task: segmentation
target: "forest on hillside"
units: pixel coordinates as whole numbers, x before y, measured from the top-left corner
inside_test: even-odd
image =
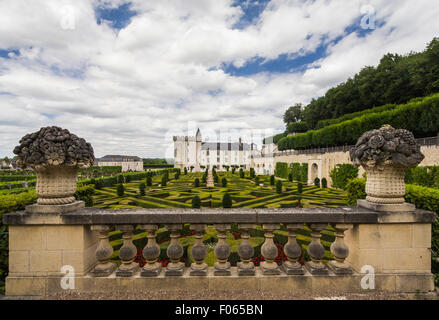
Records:
[[[424,97],[439,92],[439,38],[434,38],[422,52],[414,52],[404,55],[389,53],[384,56],[376,67],[370,66],[365,67],[353,77],[335,87],[328,90],[324,96],[314,99],[307,105],[303,107],[299,104],[291,107],[285,112],[284,119],[286,126],[291,128],[286,133],[293,131],[304,132],[311,129],[318,129],[326,126],[323,120],[338,118],[345,115],[388,104],[403,104],[417,97]]]

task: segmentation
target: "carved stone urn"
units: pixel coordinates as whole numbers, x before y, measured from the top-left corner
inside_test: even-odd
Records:
[[[18,157],[17,164],[22,168],[26,168],[31,167],[36,173],[37,178],[36,191],[38,198],[37,205],[64,205],[71,204],[75,202],[74,194],[76,190],[76,185],[77,173],[79,169],[86,168],[92,165],[94,161],[94,154],[92,146],[83,139],[78,137],[67,130],[57,127],[45,127],[34,133],[24,136],[20,141],[20,145],[15,148],[14,152]]]
[[[369,131],[362,135],[355,146],[350,152],[350,157],[355,166],[362,166],[366,172],[367,179],[366,182],[367,206],[371,208],[370,204],[374,204],[373,208],[377,209],[377,205],[387,209],[394,207],[401,210],[401,205],[405,204],[404,198],[405,192],[405,183],[404,179],[407,168],[415,167],[424,159],[424,155],[420,151],[420,147],[416,142],[413,135],[410,131],[402,129],[395,129],[389,125],[385,125],[379,129]],[[412,206],[406,204],[406,207],[412,209]],[[359,204],[365,204],[363,199]]]

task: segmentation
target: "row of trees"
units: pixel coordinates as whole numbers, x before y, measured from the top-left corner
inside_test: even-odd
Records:
[[[341,84],[328,90],[325,95],[317,99],[313,99],[309,104],[303,107],[299,103],[289,108],[284,115],[284,121],[287,126],[294,122],[305,121],[310,129],[315,129],[319,120],[336,118],[348,113],[352,113],[386,104],[398,104],[405,103],[413,98],[427,96],[439,91],[439,38],[434,38],[427,46],[423,52],[402,55],[389,53],[383,56],[377,67],[366,66],[352,78]]]
[[[272,141],[276,144],[289,133],[295,132],[300,133],[334,124],[331,120],[350,115],[341,121],[352,119],[356,117],[355,113],[379,106],[390,110],[397,104],[402,104],[418,97],[424,97],[439,92],[439,38],[434,38],[427,46],[425,50],[418,53],[412,52],[406,55],[392,54],[385,54],[376,67],[366,66],[352,78],[337,86],[328,90],[324,96],[312,100],[308,105],[296,104],[288,108],[282,117],[287,129],[284,133],[265,139],[264,143]],[[379,111],[374,109],[373,113]]]
[[[408,104],[401,105],[386,111],[374,113],[367,113],[359,117],[339,123],[327,126],[321,129],[308,131],[308,132],[280,139],[278,143],[278,150],[284,150],[295,149],[297,150],[321,147],[347,145],[355,144],[358,139],[364,132],[378,128],[385,124],[389,124],[395,128],[403,128],[412,131],[416,137],[424,137],[436,135],[439,127],[439,94],[435,94],[428,97],[411,100]]]

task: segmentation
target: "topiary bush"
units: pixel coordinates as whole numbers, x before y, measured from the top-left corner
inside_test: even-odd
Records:
[[[350,180],[358,177],[358,168],[351,164],[337,164],[330,172],[330,176],[332,180],[332,185],[333,187],[345,190],[348,182]]]
[[[167,183],[168,180],[167,175],[163,175],[161,181],[161,183],[162,187],[166,187]]]
[[[222,200],[223,208],[232,208],[232,199],[229,193],[225,193]]]
[[[276,185],[276,192],[280,194],[281,192],[282,194],[282,182],[281,180],[277,180]]]
[[[347,196],[347,201],[348,205],[352,206],[356,206],[357,204],[357,200],[360,199],[365,199],[366,197],[365,187],[366,185],[366,179],[364,178],[357,178],[349,180],[346,186]]]
[[[240,177],[242,180],[245,176],[245,175],[243,170],[242,167],[239,171]]]
[[[255,172],[254,168],[250,168],[250,178],[253,178],[251,179],[255,178]]]
[[[123,197],[125,192],[125,188],[123,184],[118,184],[117,189],[117,193],[118,197]]]
[[[275,176],[283,178],[288,178],[288,164],[284,162],[278,162],[276,163],[275,172]]]
[[[222,187],[227,187],[227,179],[224,177],[222,180]]]
[[[88,186],[78,187],[74,195],[75,199],[77,200],[84,201],[86,207],[92,207],[94,204],[93,200],[93,196],[95,193],[95,189],[93,186],[89,185]]]
[[[276,176],[272,175],[270,177],[270,185],[272,185],[272,187],[275,183],[275,177]]]
[[[314,186],[321,188],[320,187],[320,180],[317,176],[314,180]]]
[[[186,167],[184,169],[184,175],[187,175],[188,173],[188,171]]]
[[[194,181],[194,187],[199,187],[200,185],[200,181],[197,177]]]
[[[293,176],[290,172],[288,175],[288,181],[292,182],[293,180]]]
[[[327,179],[326,178],[322,178],[321,182],[322,188],[327,188]]]
[[[201,201],[199,196],[197,195],[193,197],[192,200],[192,208],[200,208],[201,206]]]
[[[151,176],[148,176],[146,179],[146,185],[148,186],[152,186],[152,180]]]
[[[298,194],[302,194],[303,190],[303,184],[300,182],[298,182],[297,189]]]
[[[145,196],[146,192],[145,191],[145,187],[146,189],[145,183],[140,183],[139,186],[139,191],[141,196]]]

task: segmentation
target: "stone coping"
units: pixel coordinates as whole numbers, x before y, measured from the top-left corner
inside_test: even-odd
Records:
[[[248,209],[108,209],[92,207],[65,213],[32,213],[21,211],[3,215],[3,223],[7,225],[92,225],[155,224],[183,224],[187,223],[210,224],[229,224],[233,223],[252,224],[325,223],[356,224],[397,223],[432,223],[436,218],[436,213],[419,209],[412,212],[379,212],[360,207],[316,208]]]

